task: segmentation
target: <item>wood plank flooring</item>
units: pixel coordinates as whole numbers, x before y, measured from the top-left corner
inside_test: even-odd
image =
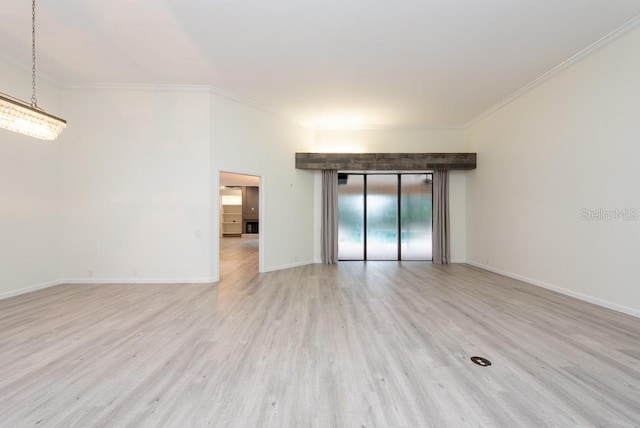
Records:
[[[64,285],[0,301],[0,427],[203,427],[593,427],[637,427],[640,420],[640,320],[465,265],[438,266],[420,262],[344,262],[337,266],[313,265],[264,274],[240,264],[238,256],[257,264],[256,246],[240,240],[230,243],[234,249],[222,258],[222,282],[211,285]],[[487,357],[494,365],[480,368],[469,360],[476,355]]]

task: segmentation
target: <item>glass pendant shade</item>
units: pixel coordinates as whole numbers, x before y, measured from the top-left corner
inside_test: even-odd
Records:
[[[57,138],[66,126],[66,121],[45,112],[37,107],[34,107],[24,102],[0,94],[0,128],[16,132],[33,137],[45,140],[53,140]]]

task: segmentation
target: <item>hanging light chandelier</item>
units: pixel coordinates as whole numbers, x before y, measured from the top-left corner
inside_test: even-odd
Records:
[[[32,95],[30,104],[26,102],[10,96],[0,93],[0,128],[5,129],[44,140],[53,140],[57,138],[66,126],[66,121],[62,119],[47,113],[37,105],[36,90],[36,49],[35,26],[35,0],[32,0]]]

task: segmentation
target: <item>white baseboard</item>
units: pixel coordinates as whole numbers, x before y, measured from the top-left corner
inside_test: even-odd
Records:
[[[466,264],[467,262],[466,260],[462,259],[455,259],[450,261],[451,264]],[[320,259],[314,259],[312,263],[311,261],[310,263],[317,264],[322,264],[322,260]]]
[[[137,277],[131,278],[101,278],[89,277],[87,278],[70,278],[66,279],[61,283],[74,284],[208,284],[218,282],[212,278],[141,278]]]
[[[314,264],[314,260],[306,260],[308,261],[296,262],[291,264],[276,266],[267,268],[262,272],[265,273],[271,272],[298,267],[305,266],[305,265]]]
[[[213,278],[90,278],[72,278],[47,282],[0,293],[0,300],[63,284],[210,284],[218,281]],[[524,276],[472,261],[458,260],[452,260],[452,263],[465,263],[475,267],[534,285],[610,309],[636,317],[640,318],[640,310],[635,309],[583,294]],[[317,263],[319,261],[311,260],[273,267],[265,269],[265,273]]]
[[[0,293],[0,300],[32,292],[43,289],[65,284],[100,284],[104,285],[109,284],[211,284],[219,281],[209,278],[96,278],[90,277],[88,278],[70,278],[48,282]]]
[[[604,300],[583,294],[564,288],[550,284],[537,280],[482,264],[477,262],[467,261],[467,264],[495,273],[518,280],[540,287],[547,289],[584,301],[619,312],[636,317],[640,318],[640,310],[624,306]]]
[[[52,281],[44,283],[34,285],[6,292],[0,293],[0,300],[35,291],[63,284],[66,281],[60,280],[55,280],[57,281]]]

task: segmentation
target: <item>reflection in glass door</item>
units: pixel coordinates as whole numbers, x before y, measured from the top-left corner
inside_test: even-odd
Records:
[[[401,178],[401,197],[400,201],[401,211],[401,248],[402,260],[432,260],[432,191],[431,174],[403,174]]]
[[[366,180],[366,260],[398,260],[398,175],[367,175]]]
[[[364,175],[353,175],[339,174],[338,181],[338,238],[339,242],[338,246],[339,250],[338,258],[341,260],[364,260],[365,239],[364,230]]]
[[[432,199],[431,174],[341,174],[338,180],[338,201],[339,225],[338,230],[338,255],[340,260],[431,260],[432,210]]]

